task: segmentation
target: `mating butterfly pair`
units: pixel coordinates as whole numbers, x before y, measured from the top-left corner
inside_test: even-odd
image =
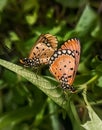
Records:
[[[75,92],[75,90],[72,85],[77,71],[80,57],[80,44],[79,40],[75,39],[72,39],[67,41],[62,45],[60,49],[57,50],[57,46],[58,42],[55,36],[54,36],[50,34],[42,34],[39,38],[34,46],[31,51],[28,58],[21,59],[20,62],[26,66],[35,67],[36,67],[43,64],[48,64],[50,65],[49,69],[50,71],[54,76],[61,84],[61,86],[63,89],[67,89],[71,91],[71,92]]]

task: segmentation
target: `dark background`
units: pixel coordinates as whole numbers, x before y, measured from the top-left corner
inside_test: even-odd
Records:
[[[28,56],[30,50],[36,40],[40,34],[44,33],[49,33],[54,35],[58,38],[59,42],[59,46],[66,40],[72,38],[79,38],[81,45],[81,58],[80,63],[75,81],[75,85],[81,84],[83,85],[90,81],[90,85],[88,87],[88,96],[91,104],[94,110],[101,119],[102,119],[102,71],[102,4],[101,0],[93,1],[95,0],[62,0],[7,0],[1,0],[0,3],[0,58],[4,59],[11,62],[23,66],[19,63],[19,59],[23,58]],[[20,76],[9,71],[1,66],[0,67],[0,121],[1,119],[0,128],[2,130],[50,130],[76,130],[75,125],[71,118],[66,115],[64,110],[55,104],[42,92],[37,88],[29,82]],[[85,123],[88,118],[88,114],[81,94],[78,94],[78,98],[73,100],[77,112],[81,123]],[[41,69],[41,75],[51,76],[48,69],[48,65]],[[92,78],[96,76],[98,77],[96,79]]]

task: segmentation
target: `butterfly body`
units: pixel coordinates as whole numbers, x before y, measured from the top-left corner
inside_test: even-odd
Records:
[[[57,49],[57,45],[58,41],[57,41],[56,37],[50,34],[42,34],[36,42],[36,43],[31,50],[29,55],[28,58],[21,59],[20,62],[26,66],[33,67],[38,67],[40,65],[44,64],[48,64],[48,62],[50,58],[53,54],[56,49]]]
[[[64,89],[68,89],[72,92],[76,91],[75,90],[72,85],[75,77],[79,62],[80,56],[80,45],[79,40],[75,39],[70,39],[72,40],[69,40],[62,45],[60,49],[54,52],[54,53],[51,57],[49,62],[50,66],[50,70],[49,68],[50,71],[61,84],[61,87]]]

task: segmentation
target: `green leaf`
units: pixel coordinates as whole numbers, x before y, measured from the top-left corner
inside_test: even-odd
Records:
[[[11,31],[9,34],[10,36],[10,40],[13,41],[19,41],[20,40],[16,33]]]
[[[30,11],[32,9],[37,8],[35,9],[39,8],[39,5],[37,0],[27,0],[23,2],[23,7],[24,11]]]
[[[90,121],[88,121],[84,124],[82,126],[87,130],[101,130],[102,126],[102,121],[96,114],[90,106],[88,104],[87,108],[89,113]]]
[[[6,68],[20,75],[29,81],[36,86],[41,90],[47,95],[55,102],[65,109],[66,109],[66,105],[67,101],[66,102],[64,94],[62,90],[63,89],[61,89],[58,87],[54,85],[53,81],[51,82],[41,76],[37,75],[33,72],[29,71],[28,70],[24,68],[9,62],[4,60],[0,59],[0,65],[1,65]]]
[[[97,21],[97,16],[95,12],[89,7],[91,6],[86,6],[82,15],[79,21],[76,26],[75,31],[77,32],[82,36],[88,33],[91,29],[93,25],[94,24],[95,24],[96,19]]]
[[[80,75],[76,76],[75,81],[76,86],[78,83],[78,85],[81,84],[79,85],[83,84],[88,81],[91,77],[91,75],[89,74],[83,74],[85,75]]]
[[[97,85],[101,87],[102,89],[102,75],[98,80],[98,81]]]
[[[102,62],[101,64],[100,64],[96,67],[96,71],[97,71],[101,72],[102,75]]]
[[[14,80],[16,84],[17,80],[16,81],[17,77],[18,76],[13,73],[13,72],[6,70],[5,70],[3,74],[3,79],[5,79],[5,80],[8,84],[12,85],[14,84],[12,84]]]
[[[1,12],[6,5],[7,3],[7,0],[0,0],[0,10]]]
[[[59,130],[61,126],[60,125],[59,118],[58,117],[58,113],[57,112],[51,116],[50,119],[52,123],[52,129],[55,130]],[[58,110],[56,104],[50,100],[48,100],[49,104],[49,109],[50,113],[53,113]]]
[[[102,61],[99,60],[98,56],[96,56],[92,59],[92,61],[91,61],[91,67],[97,69],[96,67],[100,66],[99,68],[102,67]],[[101,65],[101,66],[100,66]],[[102,70],[101,71],[102,71]]]
[[[100,22],[98,22],[94,30],[93,30],[91,34],[93,37],[99,39],[97,40],[102,40],[102,34],[101,36],[102,32],[102,26]]]
[[[36,14],[39,12],[35,11],[34,12],[32,15],[28,15],[26,16],[26,20],[29,25],[34,25],[32,24],[36,23],[38,15]]]
[[[35,115],[36,117],[37,111],[38,113],[40,108],[41,110],[40,106],[38,109],[37,105],[33,105],[33,106],[30,107],[30,106],[23,107],[14,111],[9,112],[0,117],[0,129],[3,128],[7,127],[8,126],[13,126],[18,123],[22,121],[23,120],[28,119],[34,116]]]

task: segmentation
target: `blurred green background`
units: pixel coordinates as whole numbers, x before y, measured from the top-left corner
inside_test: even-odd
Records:
[[[80,63],[74,85],[82,88],[87,89],[87,96],[89,99],[89,104],[91,104],[93,109],[96,113],[99,118],[102,119],[102,1],[100,0],[97,1],[91,0],[32,0],[0,0],[0,58],[10,62],[22,66],[19,62],[19,59],[23,58],[28,56],[30,50],[34,44],[39,35],[43,33],[49,33],[55,35],[58,39],[59,43],[59,47],[65,40],[76,37],[80,40],[81,44],[81,58]],[[14,73],[6,69],[0,65],[0,130],[63,130],[86,130],[80,126],[81,124],[86,122],[89,118],[85,102],[81,93],[77,94],[75,98],[69,99],[72,101],[69,101],[70,107],[68,108],[69,114],[66,114],[65,110],[64,110],[56,104],[45,94],[35,86],[19,75]],[[40,74],[43,78],[43,76],[51,76],[47,66],[44,66],[41,70]],[[74,119],[80,122],[78,126],[75,122],[73,122]],[[90,126],[88,130],[94,130]],[[94,124],[97,126],[97,120]],[[99,130],[94,126],[95,130]]]

